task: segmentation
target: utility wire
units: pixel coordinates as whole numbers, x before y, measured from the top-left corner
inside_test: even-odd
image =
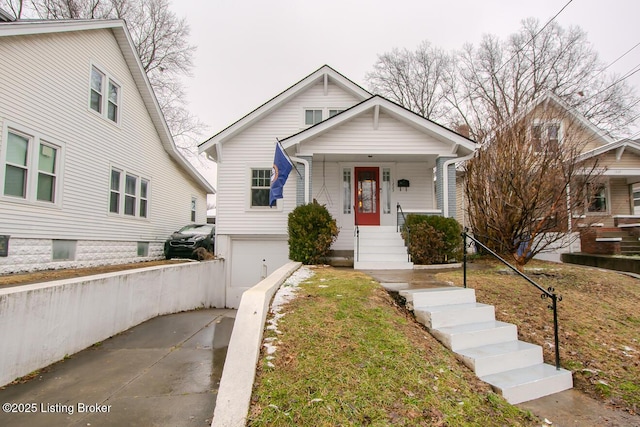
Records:
[[[505,62],[493,73],[494,77],[500,70],[510,62],[530,44],[542,31],[556,19],[558,15],[560,15],[573,0],[569,0],[552,18],[548,20],[546,24],[532,36],[530,40],[523,46],[519,49]]]

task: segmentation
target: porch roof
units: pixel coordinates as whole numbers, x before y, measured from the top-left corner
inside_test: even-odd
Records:
[[[580,154],[577,158],[578,161],[583,161],[606,153],[615,150],[617,160],[620,160],[627,149],[636,154],[640,154],[640,141],[627,139],[622,139],[617,141],[604,145]],[[639,163],[638,167],[640,167]]]
[[[447,128],[421,116],[379,95],[375,95],[334,116],[298,133],[281,140],[283,147],[289,149],[302,143],[310,141],[350,121],[367,113],[373,113],[372,129],[377,131],[380,113],[384,113],[420,132],[437,140],[448,148],[438,153],[431,154],[438,156],[459,157],[467,155],[475,151],[476,142]],[[391,147],[383,153],[376,153],[376,157],[381,161],[397,159],[397,155]],[[352,157],[358,153],[351,153]]]

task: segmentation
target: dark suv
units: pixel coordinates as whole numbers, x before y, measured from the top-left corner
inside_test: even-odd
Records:
[[[165,258],[170,259],[174,257],[192,258],[196,258],[195,250],[199,248],[203,248],[213,254],[215,246],[215,225],[211,224],[192,224],[186,226],[175,232],[166,240],[164,247]]]

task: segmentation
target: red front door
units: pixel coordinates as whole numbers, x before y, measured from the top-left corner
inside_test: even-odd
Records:
[[[380,221],[379,180],[379,168],[375,167],[355,167],[356,188],[355,197],[355,212],[357,225],[380,225]]]

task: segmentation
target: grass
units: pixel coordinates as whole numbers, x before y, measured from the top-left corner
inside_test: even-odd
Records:
[[[637,413],[640,403],[640,280],[623,274],[592,268],[535,261],[527,265],[527,272],[534,272],[533,279],[545,288],[552,287],[563,299],[558,304],[561,366],[574,372],[574,387],[595,398],[632,413]],[[477,301],[496,306],[496,319],[518,325],[519,339],[543,346],[545,362],[555,365],[555,354],[552,311],[547,308],[549,300],[542,300],[538,291],[522,279],[510,274],[504,274],[504,268],[493,262],[479,260],[474,263],[480,268],[468,271],[467,282],[469,287],[476,288]],[[462,271],[437,274],[436,279],[453,281],[458,286],[462,286]]]
[[[447,350],[400,308],[380,286],[369,277],[359,272],[329,268],[316,268],[315,275],[300,285],[297,296],[283,308],[284,317],[279,320],[278,331],[266,329],[265,339],[277,347],[273,355],[262,354],[259,363],[248,426],[289,426],[293,425],[334,426],[409,426],[498,425],[521,426],[540,425],[536,417],[511,405],[480,381]]]

